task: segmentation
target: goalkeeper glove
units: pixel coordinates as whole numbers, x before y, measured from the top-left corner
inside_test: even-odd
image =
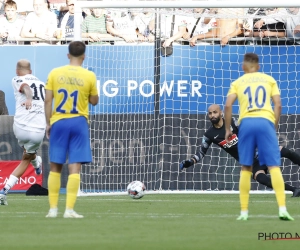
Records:
[[[179,166],[180,170],[184,170],[182,169],[187,168],[193,165],[195,164],[193,163],[195,163],[193,159],[188,159],[190,160],[185,160],[181,162]]]

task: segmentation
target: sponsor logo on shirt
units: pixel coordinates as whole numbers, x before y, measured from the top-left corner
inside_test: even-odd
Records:
[[[238,138],[236,134],[234,134],[231,136],[231,140],[229,142],[225,142],[227,141],[225,140],[222,141],[218,144],[224,148],[230,148],[238,143]]]

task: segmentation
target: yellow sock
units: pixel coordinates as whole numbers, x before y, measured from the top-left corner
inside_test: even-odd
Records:
[[[66,194],[66,209],[73,209],[76,202],[77,196],[78,191],[80,183],[80,174],[70,174],[68,178]]]
[[[240,176],[239,186],[240,196],[239,194],[240,198],[241,211],[248,211],[249,198],[249,194],[251,185],[251,176],[252,172],[248,171],[241,171]]]
[[[273,167],[269,170],[271,177],[271,181],[273,189],[274,189],[277,201],[279,207],[284,207],[286,206],[285,199],[286,199],[284,191],[284,182],[281,171],[279,167]]]
[[[52,172],[50,171],[48,179],[48,193],[50,208],[57,208],[58,204],[58,200],[61,183],[61,174],[56,172]]]

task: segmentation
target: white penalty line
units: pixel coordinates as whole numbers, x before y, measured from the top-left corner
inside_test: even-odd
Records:
[[[76,199],[79,200],[81,199],[86,201],[103,202],[107,201],[126,202],[158,202],[179,203],[229,203],[236,203],[239,201],[237,200],[216,200],[200,199],[202,198],[190,200],[192,199],[184,199],[180,200],[176,199],[175,200],[163,199],[147,199],[147,197],[144,197],[140,199],[133,199],[129,197],[123,198],[110,198],[98,197],[99,199],[87,197],[81,198]],[[42,199],[34,198],[29,198],[31,199],[23,198],[17,198],[9,197],[9,201],[39,201]],[[275,197],[274,200],[256,200],[250,196],[250,203],[276,203]],[[293,197],[295,198],[285,200],[288,202],[293,201],[300,199],[300,197]],[[65,200],[65,198],[63,199],[59,199],[61,200]]]
[[[180,218],[184,217],[203,218],[237,218],[239,214],[190,214],[186,213],[186,214],[169,213],[165,214],[157,213],[145,213],[147,214],[139,213],[118,213],[108,212],[100,213],[86,212],[84,217],[95,217],[99,218],[103,217],[122,218],[135,218],[139,217],[143,218]],[[14,212],[4,211],[0,213],[6,217],[14,217],[23,218],[31,216],[37,216],[41,215],[43,217],[47,214],[47,210],[46,212]],[[278,218],[278,215],[262,214],[250,214],[249,216],[250,220],[252,217],[253,219],[258,218]],[[58,212],[58,217],[62,216],[64,212]],[[291,215],[295,218],[300,218],[300,215]]]

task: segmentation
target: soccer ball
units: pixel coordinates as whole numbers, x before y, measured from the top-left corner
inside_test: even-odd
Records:
[[[143,197],[145,193],[146,188],[144,184],[140,181],[132,181],[127,187],[127,191],[129,196],[134,199],[139,199]]]

